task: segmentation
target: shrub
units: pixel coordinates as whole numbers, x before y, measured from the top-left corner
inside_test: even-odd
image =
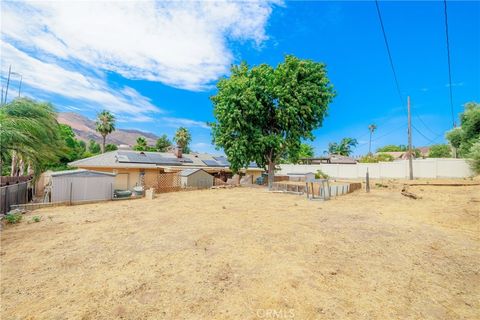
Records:
[[[6,222],[10,224],[14,224],[19,223],[22,219],[23,217],[21,213],[16,213],[12,214],[8,214],[5,216]]]
[[[469,162],[472,169],[475,173],[480,174],[480,139],[472,145],[468,154],[469,159],[470,158]]]
[[[380,161],[386,162],[390,162],[394,160],[394,157],[392,155],[385,153],[381,153],[376,156],[376,157],[380,163]]]
[[[40,222],[41,221],[41,217],[37,216],[33,216],[32,219],[33,222]]]
[[[384,153],[381,153],[377,155],[368,155],[364,156],[361,158],[359,160],[360,163],[377,163],[381,161],[386,162],[390,162],[394,160],[394,158],[392,155]]]
[[[451,149],[449,145],[445,144],[435,144],[437,145],[432,145],[430,148],[428,156],[431,158],[450,158],[451,156]]]
[[[318,171],[315,174],[315,179],[328,179],[329,177],[329,176],[320,170],[316,170]]]

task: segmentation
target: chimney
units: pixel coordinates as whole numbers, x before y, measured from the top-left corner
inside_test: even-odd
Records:
[[[174,149],[173,152],[174,150],[174,155],[178,158],[182,158],[182,149],[181,147],[177,145]]]

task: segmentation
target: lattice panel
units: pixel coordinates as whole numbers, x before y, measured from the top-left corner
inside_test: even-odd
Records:
[[[176,173],[160,173],[158,176],[157,181],[156,192],[161,193],[179,191],[181,190],[181,183],[180,185],[181,177]]]

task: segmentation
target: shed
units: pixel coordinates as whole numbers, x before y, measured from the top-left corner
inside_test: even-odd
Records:
[[[51,202],[60,202],[67,201],[76,202],[102,200],[108,200],[113,198],[113,187],[116,174],[82,169],[77,170],[73,170],[54,172],[50,173]]]
[[[201,169],[187,169],[180,172],[179,175],[181,179],[181,188],[209,188],[213,186],[214,177],[205,171]]]

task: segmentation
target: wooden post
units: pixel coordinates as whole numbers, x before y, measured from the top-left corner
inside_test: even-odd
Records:
[[[370,192],[369,173],[368,169],[367,167],[366,178],[366,192],[368,193]]]
[[[69,204],[72,205],[72,196],[73,182],[71,182],[70,185],[70,191]]]

